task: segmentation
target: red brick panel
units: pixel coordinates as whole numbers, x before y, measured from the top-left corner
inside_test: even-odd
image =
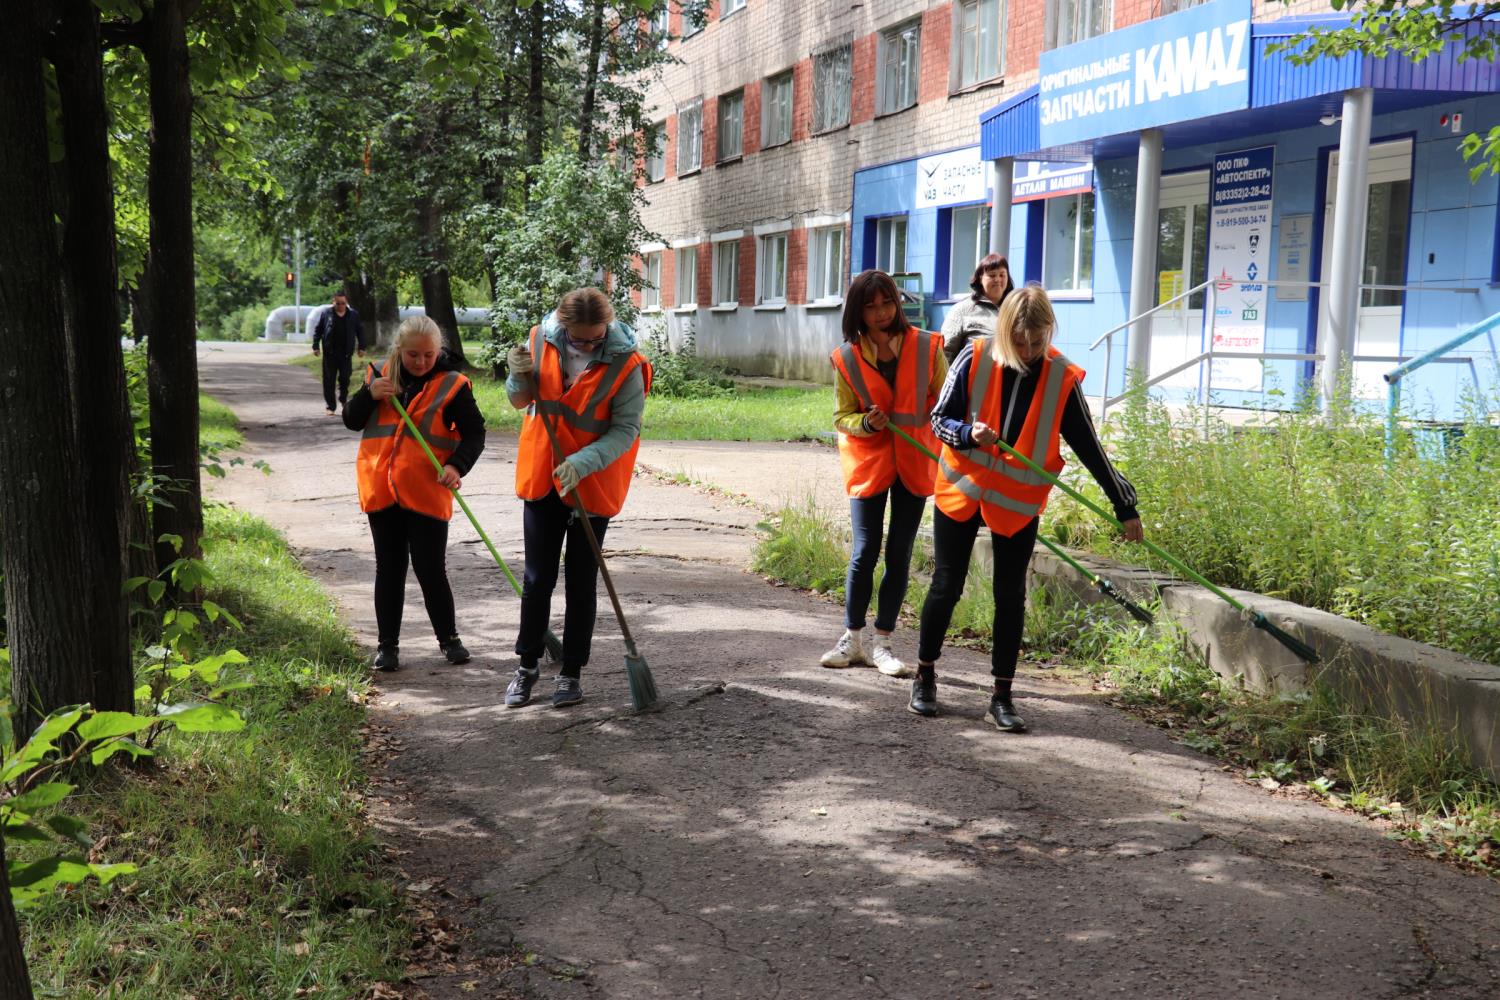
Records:
[[[748,235],[741,238],[739,242],[739,303],[744,306],[754,306],[756,290],[756,240],[754,236]]]
[[[1159,0],[1115,0],[1113,14],[1113,28],[1118,29],[1150,20],[1155,16]]]
[[[951,4],[927,10],[922,17],[921,30],[918,102],[924,102],[945,98],[949,88],[949,62],[951,50]]]
[[[1045,0],[1008,0],[1005,76],[1009,78],[1038,69],[1039,55],[1045,42]]]
[[[852,44],[851,61],[851,104],[850,109],[851,125],[873,120],[877,79],[877,35],[869,35],[855,39]]]
[[[662,261],[661,272],[661,282],[659,292],[659,301],[662,309],[669,309],[675,305],[676,300],[674,292],[675,260],[675,252],[669,247],[660,252]]]
[[[644,274],[644,262],[640,255],[636,255],[632,260],[631,268],[639,275]],[[638,310],[642,303],[642,292],[638,289],[631,289],[629,293],[630,300]]]
[[[702,103],[702,163],[704,169],[712,168],[717,160],[717,133],[718,129],[717,112],[717,97],[704,97]]]
[[[790,304],[804,304],[807,300],[808,232],[805,228],[797,228],[788,232],[786,301]]]
[[[720,0],[709,0],[705,12],[705,24],[711,24],[719,20],[720,14]]]
[[[813,59],[807,58],[793,66],[793,98],[792,141],[800,141],[811,137],[813,109]]]
[[[713,266],[715,245],[711,243],[703,243],[698,246],[697,269],[697,286],[698,294],[695,301],[703,305],[714,305]]]
[[[743,152],[746,156],[760,151],[761,135],[761,81],[753,81],[745,84],[744,89],[743,121],[744,125]]]
[[[677,118],[674,114],[666,118],[663,125],[665,136],[663,147],[663,154],[665,162],[665,178],[669,179],[676,176],[676,152]]]
[[[681,38],[684,24],[684,18],[680,9],[669,11],[668,25],[669,23],[669,34],[673,40],[671,44],[678,44],[677,40]]]

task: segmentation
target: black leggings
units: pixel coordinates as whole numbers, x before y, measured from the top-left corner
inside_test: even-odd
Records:
[[[414,570],[421,588],[426,609],[437,639],[442,642],[456,636],[454,599],[446,574],[445,556],[448,522],[393,506],[367,515],[376,553],[375,603],[379,642],[383,646],[395,646],[399,639],[403,614],[408,561]]]
[[[933,529],[935,565],[932,583],[922,610],[918,654],[921,663],[936,663],[955,607],[961,597],[977,533],[983,523],[980,511],[967,521],[957,521],[935,508]],[[992,533],[994,614],[992,624],[992,676],[1007,683],[1014,677],[1023,632],[1027,571],[1038,530],[1038,519],[1033,519],[1010,538]]]
[[[565,597],[562,675],[577,678],[589,658],[596,617],[598,564],[575,511],[555,490],[542,499],[524,501],[525,562],[519,631],[515,649],[523,667],[536,668],[545,650],[544,640],[550,618],[551,602],[561,559],[565,576]],[[592,516],[589,521],[601,546],[610,520],[606,517]],[[566,557],[562,552],[566,540]]]

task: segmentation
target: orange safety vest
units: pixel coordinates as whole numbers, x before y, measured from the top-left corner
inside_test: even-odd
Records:
[[[978,509],[990,531],[1009,538],[1043,512],[1052,484],[997,446],[959,450],[945,444],[941,452],[934,504],[948,516],[964,522]],[[1086,373],[1054,348],[1049,346],[1015,449],[1056,477],[1065,465],[1059,449],[1062,417],[1068,396]],[[1000,431],[1004,417],[1001,372],[992,355],[987,338],[975,337],[969,377],[969,423],[981,421]]]
[[[591,365],[565,392],[560,352],[540,335],[538,326],[530,331],[530,347],[540,392],[523,420],[516,467],[516,493],[522,500],[538,500],[560,486],[551,473],[563,459],[598,439],[609,429],[612,400],[631,372],[641,367],[646,392],[651,388],[651,366],[637,350],[615,358],[608,364]],[[610,517],[618,513],[625,503],[640,442],[638,436],[625,453],[605,468],[583,478],[575,490],[589,515]],[[546,414],[565,454],[555,455],[545,428],[541,425],[540,414]]]
[[[364,428],[357,457],[358,492],[362,511],[371,512],[397,506],[445,521],[452,517],[452,491],[436,481],[438,473],[389,400],[381,400]],[[431,376],[406,409],[440,463],[444,463],[461,442],[452,426],[446,419],[444,409],[460,390],[471,383],[462,373],[449,371]],[[373,364],[366,366],[365,385],[382,376],[384,370]]]
[[[858,343],[846,343],[830,355],[833,365],[852,388],[865,410],[877,405],[895,424],[935,454],[939,446],[929,420],[936,399],[931,389],[931,377],[944,341],[941,335],[911,328],[903,337],[894,388],[864,358]],[[885,430],[865,437],[838,432],[838,442],[847,492],[851,497],[870,497],[888,490],[898,475],[907,490],[919,497],[932,496],[937,470],[936,463],[910,444]]]

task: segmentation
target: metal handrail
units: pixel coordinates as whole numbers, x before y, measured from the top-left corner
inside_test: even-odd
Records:
[[[1450,359],[1439,356],[1464,344],[1482,334],[1487,334],[1500,325],[1500,313],[1496,313],[1463,331],[1448,341],[1406,361],[1383,376],[1387,383],[1386,456],[1388,460],[1392,457],[1399,410],[1401,381],[1408,375],[1430,363],[1451,363],[1467,361],[1473,371],[1476,385],[1479,381],[1477,371],[1474,367],[1472,358],[1463,359],[1459,358]],[[1493,338],[1491,336],[1491,352],[1500,368],[1500,354],[1496,354]]]
[[[1205,289],[1214,282],[1208,280],[1158,305],[1147,311],[1132,318],[1103,334],[1090,345],[1090,351],[1096,349],[1101,343],[1110,338],[1115,334],[1156,313],[1167,308],[1180,300],[1191,296]]]

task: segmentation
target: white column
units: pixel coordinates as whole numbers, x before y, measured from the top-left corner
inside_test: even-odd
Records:
[[[1149,129],[1140,133],[1139,140],[1134,229],[1128,314],[1133,318],[1155,306],[1154,293],[1156,285],[1159,200],[1163,144],[1160,129]],[[1145,377],[1150,369],[1150,319],[1136,322],[1128,331],[1128,368]],[[1096,203],[1096,220],[1100,211]]]
[[[992,198],[988,249],[990,253],[997,253],[1008,258],[1011,244],[1010,231],[1012,211],[1012,197],[1014,173],[1014,158],[1006,157],[991,161]]]
[[[1373,92],[1370,88],[1358,88],[1344,92],[1334,213],[1331,231],[1325,238],[1332,239],[1330,270],[1324,292],[1328,297],[1328,325],[1322,348],[1321,387],[1325,412],[1334,406],[1340,381],[1352,370],[1348,358],[1355,353],[1360,296],[1359,286],[1363,262],[1363,241],[1368,211],[1368,170]]]

